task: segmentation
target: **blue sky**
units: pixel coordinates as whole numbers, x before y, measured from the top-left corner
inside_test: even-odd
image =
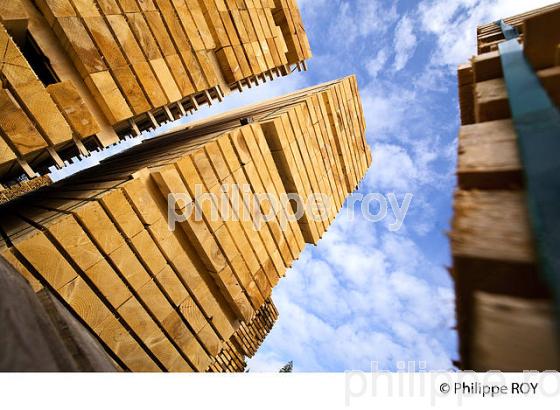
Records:
[[[400,370],[402,363],[412,361],[415,367],[430,370],[453,369],[452,360],[458,359],[452,282],[446,268],[451,263],[449,245],[446,235],[451,217],[452,194],[455,184],[456,139],[459,123],[456,77],[456,66],[466,61],[476,52],[476,25],[552,3],[548,0],[430,0],[426,1],[324,0],[298,0],[314,56],[309,62],[309,72],[295,74],[240,94],[232,94],[223,104],[197,113],[197,118],[350,74],[357,74],[367,125],[367,138],[373,153],[373,164],[360,187],[360,193],[396,194],[400,201],[407,192],[414,195],[402,228],[396,232],[389,230],[393,217],[374,224],[356,213],[342,212],[316,247],[309,245],[287,275],[273,291],[273,299],[280,312],[279,320],[255,357],[248,362],[251,372],[276,371],[290,360],[294,360],[294,372],[370,370],[374,362],[379,370]]]
[[[357,74],[367,122],[367,137],[373,151],[373,164],[360,188],[360,192],[396,193],[399,197],[408,192],[414,195],[403,227],[396,233],[387,228],[392,219],[374,224],[355,214],[353,220],[343,211],[316,248],[310,245],[274,291],[273,298],[280,311],[280,318],[258,353],[248,364],[252,371],[275,371],[288,361],[294,360],[294,371],[323,371],[370,370],[374,360],[380,370],[396,370],[399,362],[413,361],[427,369],[450,369],[457,353],[452,282],[446,268],[451,263],[449,245],[446,235],[451,217],[452,194],[455,184],[456,139],[459,121],[455,67],[476,53],[476,25],[549,4],[554,1],[501,0],[489,1],[470,0],[394,1],[355,0],[298,0],[314,54],[307,73],[280,80],[277,86],[282,92],[350,74]]]
[[[373,151],[373,164],[360,188],[361,193],[395,194],[401,201],[406,192],[414,195],[402,228],[395,233],[388,228],[394,218],[373,224],[356,213],[352,219],[344,210],[315,248],[310,244],[272,294],[280,313],[280,318],[257,354],[248,364],[251,371],[276,371],[290,360],[294,360],[294,371],[324,371],[369,370],[375,361],[379,370],[397,370],[399,362],[412,361],[426,369],[452,369],[452,359],[457,359],[457,337],[454,331],[454,293],[446,267],[450,265],[450,252],[446,232],[450,222],[459,117],[456,89],[456,67],[476,52],[476,25],[552,3],[548,0],[429,0],[425,1],[325,0],[298,0],[314,55],[306,73],[297,73],[238,94],[233,92],[222,104],[202,109],[195,119],[350,74],[357,75],[367,123],[367,137]]]

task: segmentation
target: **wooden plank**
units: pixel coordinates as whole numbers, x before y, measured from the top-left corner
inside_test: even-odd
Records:
[[[131,238],[131,246],[143,261],[144,263],[154,275],[161,271],[167,265],[165,258],[154,243],[152,238],[147,231],[144,230],[139,234]]]
[[[475,98],[475,114],[477,122],[500,120],[511,117],[508,100],[507,89],[504,81],[501,77],[489,80],[483,81],[476,83],[474,88]],[[541,83],[555,104],[560,103],[560,67],[553,67],[536,72]]]
[[[166,370],[174,372],[187,372],[192,369],[181,356],[177,350],[140,304],[135,298],[131,298],[118,309],[118,313],[125,319],[130,326],[144,342],[149,350],[161,361]]]
[[[169,31],[172,42],[173,41],[177,54],[181,56],[183,52],[190,51],[191,47],[178,16],[170,0],[155,0],[161,13],[166,26]],[[190,72],[192,68],[187,63],[183,58],[182,59],[186,73],[183,79],[175,79],[184,96],[194,93],[193,77],[193,73]],[[189,63],[193,64],[190,60]]]
[[[12,149],[7,143],[6,141],[2,135],[0,135],[0,165],[7,165],[9,166],[17,158],[16,155]]]
[[[344,189],[341,183],[341,175],[336,163],[335,154],[329,141],[329,134],[328,117],[324,116],[322,102],[316,94],[307,100],[308,109],[312,115],[316,117],[316,121],[314,125],[316,132],[317,144],[325,165],[326,174],[325,178],[330,186],[332,194],[331,199],[333,201],[332,205],[335,209],[332,211],[335,213],[343,207],[344,199]]]
[[[203,10],[198,0],[184,0],[194,21],[200,37],[203,43],[206,50],[211,50],[216,47],[215,42],[210,29],[204,16]]]
[[[252,128],[256,141],[256,145],[259,149],[262,155],[270,176],[271,184],[275,189],[280,198],[285,192],[282,180],[273,158],[272,153],[266,141],[263,131],[261,127],[254,126]],[[303,250],[305,243],[299,226],[293,214],[293,210],[288,206],[282,209],[287,220],[290,231],[288,242],[294,259],[298,259],[300,254]],[[270,186],[268,183],[264,186]]]
[[[279,279],[285,271],[285,267],[274,242],[272,235],[267,225],[259,227],[256,213],[257,211],[251,204],[248,208],[248,213],[251,219],[253,230],[257,231],[264,246],[264,253],[261,258],[261,263],[263,267],[257,274],[256,281],[262,291],[268,294],[268,285],[263,281],[267,281],[271,287],[275,286]],[[251,181],[249,174],[254,178],[254,168],[250,167],[253,164],[249,164],[249,171],[243,167],[233,173],[233,178],[236,184],[242,187],[251,187]],[[247,196],[250,201],[254,201],[254,191],[251,189],[247,189]],[[267,276],[264,278],[258,276],[264,274]]]
[[[73,212],[76,214],[76,215],[92,237],[95,238],[96,245],[106,254],[110,254],[119,247],[124,245],[124,240],[99,203],[95,202],[89,202]]]
[[[216,51],[216,56],[221,69],[225,79],[230,84],[240,80],[243,78],[239,64],[235,56],[235,53],[232,47],[224,47]]]
[[[230,42],[227,33],[215,4],[214,1],[206,1],[198,0],[200,6],[210,32],[215,42],[215,48],[223,47],[230,44]],[[187,23],[185,20],[183,24]]]
[[[113,69],[126,66],[127,62],[120,48],[115,45],[116,41],[104,17],[100,16],[85,17],[82,15],[84,23],[99,51],[108,66]]]
[[[531,231],[524,194],[519,191],[456,191],[454,204],[455,214],[452,225],[451,240],[453,256],[480,258],[501,261],[505,263],[535,263],[535,256]],[[515,225],[510,221],[516,221]],[[489,225],[493,229],[488,229]]]
[[[181,57],[177,54],[173,54],[165,57],[165,59],[173,74],[174,79],[182,96],[185,97],[194,94],[195,90],[193,85],[186,70]]]
[[[103,14],[104,15],[117,15],[121,13],[121,10],[116,0],[95,0],[95,3],[99,6],[100,10]]]
[[[54,289],[61,289],[76,278],[77,274],[63,257],[46,237],[42,232],[35,232],[37,233],[24,241],[15,244],[15,248],[17,249]]]
[[[145,62],[146,60],[141,48],[126,20],[125,16],[121,15],[107,15],[105,17],[113,32],[115,37],[123,51],[123,52],[130,64]]]
[[[109,316],[102,324],[99,334],[100,337],[119,358],[122,358],[122,360],[131,371],[138,372],[156,372],[162,370],[142,348],[115,316]]]
[[[261,267],[251,244],[246,235],[251,235],[252,231],[250,227],[246,232],[243,223],[239,220],[239,216],[242,212],[239,208],[239,204],[235,204],[236,201],[232,198],[234,188],[231,183],[232,181],[231,175],[226,163],[220,151],[218,144],[216,142],[205,145],[205,151],[214,169],[217,173],[220,182],[223,183],[223,187],[227,187],[226,196],[227,206],[226,215],[222,214],[224,221],[238,248],[251,275],[258,271]],[[251,283],[248,284],[244,283],[245,286],[252,287]]]
[[[143,224],[136,215],[121,190],[114,190],[108,194],[103,196],[100,201],[105,210],[110,214],[112,219],[118,227],[128,238],[132,238],[141,232],[144,228]]]
[[[82,21],[79,17],[61,17],[56,19],[53,29],[59,39],[72,60],[75,66],[84,78],[91,74],[107,70],[107,67],[85,27]]]
[[[86,18],[100,16],[100,12],[96,5],[94,0],[70,0],[72,3],[79,16]]]
[[[189,294],[172,269],[169,266],[157,275],[157,280],[165,289],[170,296],[181,317],[188,323],[193,332],[209,354],[212,356],[216,355],[220,348],[221,344],[219,337],[205,317],[203,313]],[[197,353],[197,355],[201,355],[204,360],[208,357],[205,354]],[[188,343],[193,343],[189,339]]]
[[[97,139],[102,146],[108,145],[117,141],[118,137],[92,96],[84,83],[82,77],[74,66],[70,58],[59,41],[46,20],[40,12],[33,4],[30,0],[22,0],[22,1],[30,18],[28,30],[39,50],[42,54],[49,57],[50,66],[57,78],[61,81],[72,81],[77,88],[89,109],[95,117],[102,130],[97,134]]]
[[[460,187],[464,189],[495,189],[520,188],[524,185],[521,166],[521,162],[517,146],[517,137],[511,119],[486,122],[464,126],[460,128],[457,173]]]
[[[188,291],[196,306],[188,304],[181,304],[180,309],[183,315],[198,335],[205,326],[205,322],[209,323],[210,328],[214,329],[222,340],[227,340],[233,332],[232,320],[229,316],[228,312],[220,302],[206,278],[210,279],[186,236],[180,230],[176,230],[173,234],[158,243],[177,276]],[[211,345],[215,343],[211,330],[207,329],[204,334],[200,336],[206,345]],[[204,314],[205,319],[201,318],[196,307]],[[181,288],[172,288],[177,291]]]
[[[177,53],[175,46],[170,37],[168,31],[161,15],[159,11],[145,11],[143,14],[150,29],[155,39],[158,44],[163,56],[167,56],[172,55]]]
[[[0,128],[2,132],[8,139],[16,152],[23,156],[47,147],[47,144],[23,110],[17,105],[10,93],[6,90],[0,88],[0,111],[2,114],[0,117]],[[6,154],[2,154],[2,158],[10,158],[15,159],[15,155],[9,155],[10,150],[6,152],[7,145],[3,150]]]
[[[67,17],[75,17],[76,13],[69,0],[37,0],[36,3],[37,6],[41,12],[45,17],[51,27],[53,27],[57,19]]]
[[[470,343],[469,368],[476,371],[487,371],[493,369],[500,369],[504,371],[521,371],[527,369],[543,371],[557,368],[560,363],[560,356],[556,340],[555,322],[552,303],[547,300],[536,300],[517,298],[480,292],[476,292],[474,296],[473,319],[474,328]]]
[[[178,101],[182,99],[181,93],[163,57],[158,59],[151,60],[149,62],[157,76],[161,86],[167,97],[170,102]]]
[[[138,292],[140,298],[150,309],[153,314],[158,320],[184,355],[194,366],[197,371],[205,371],[209,363],[209,358],[198,342],[195,337],[182,321],[180,317],[166,298],[154,280],[146,283]]]
[[[47,89],[53,100],[63,114],[75,134],[80,138],[84,138],[95,134],[101,130],[97,121],[89,110],[73,83],[69,81],[65,81],[58,83],[49,85]]]
[[[507,118],[511,116],[510,109],[507,100],[507,92],[504,80],[502,79],[494,79],[476,83],[474,87],[475,109],[475,117],[477,122],[492,121]]]
[[[350,121],[348,112],[341,89],[340,83],[333,86],[332,89],[333,97],[338,99],[338,107],[340,108],[338,113],[339,117],[339,124],[341,125],[341,129],[343,133],[343,138],[342,142],[346,145],[347,152],[349,153],[349,158],[348,168],[350,169],[352,178],[351,181],[351,187],[350,192],[352,192],[356,189],[359,179],[360,172],[357,163],[356,158],[354,141],[352,137],[353,133],[350,127]]]
[[[0,21],[8,31],[14,37],[16,41],[23,43],[28,26],[29,16],[20,0],[0,0]]]
[[[555,55],[556,49],[560,41],[560,33],[557,28],[560,23],[560,9],[556,9],[549,12],[536,15],[524,21],[524,27],[523,31],[524,35],[524,53],[527,58],[535,70],[551,67],[555,65]]]
[[[324,132],[325,142],[328,148],[328,152],[331,158],[331,161],[334,165],[333,171],[335,175],[337,188],[340,196],[340,205],[344,203],[346,196],[348,192],[344,166],[341,161],[342,159],[342,154],[337,146],[335,136],[332,132],[336,130],[332,126],[327,107],[323,95],[317,95],[318,106],[320,113],[318,114],[321,119],[320,123],[324,125]]]
[[[136,0],[116,0],[118,3],[121,9],[124,13],[130,13],[139,12],[141,11]]]
[[[347,145],[344,140],[343,131],[341,128],[339,120],[339,115],[336,108],[336,101],[330,91],[325,91],[322,95],[327,111],[332,134],[335,142],[336,149],[339,154],[340,162],[342,166],[343,173],[345,177],[347,186],[347,192],[352,192],[355,185],[355,179],[350,165],[352,160],[351,160]]]
[[[127,65],[112,69],[113,78],[119,86],[120,89],[130,108],[134,115],[139,115],[150,110],[151,106],[143,89],[140,85],[139,78],[136,77],[130,66],[125,66]],[[143,77],[141,77],[146,81],[150,82]]]
[[[149,63],[144,61],[144,62],[133,63],[132,68],[138,79],[145,93],[149,100],[152,107],[157,108],[163,106],[169,102],[167,97],[153,71],[152,67]]]
[[[85,79],[86,84],[94,96],[99,105],[110,122],[114,124],[132,117],[134,115],[130,109],[120,90],[119,89],[109,71],[103,71],[92,74]]]

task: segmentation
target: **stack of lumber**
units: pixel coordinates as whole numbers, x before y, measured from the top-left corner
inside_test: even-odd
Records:
[[[3,85],[0,91],[0,183],[7,184],[24,173],[28,179],[47,172],[50,166],[64,167],[66,161],[77,155],[87,156],[93,149],[110,146],[126,136],[137,136],[143,131],[182,117],[215,99],[219,101],[232,90],[251,86],[291,73],[295,67],[302,69],[311,52],[295,0],[249,0],[237,1],[211,0],[0,0],[0,76]]]
[[[355,77],[348,77],[202,121],[148,141],[71,178],[16,201],[1,209],[0,230],[4,239],[0,252],[37,289],[45,287],[60,298],[89,328],[123,369],[138,371],[207,371],[221,351],[236,342],[244,356],[255,352],[244,345],[257,347],[263,338],[259,313],[274,287],[303,250],[305,242],[316,244],[341,208],[345,199],[357,186],[371,163],[371,154],[365,138],[365,124]],[[323,194],[323,204],[307,200],[314,194]],[[168,225],[171,216],[179,216],[174,231]],[[294,201],[273,201],[297,193]]]
[[[66,148],[71,142],[85,152],[81,139],[90,136],[99,130],[95,121],[71,82],[64,82],[46,87],[37,76],[16,44],[1,24],[0,27],[0,47],[2,51],[0,70],[1,83],[0,94],[0,174],[6,174],[16,165],[21,167],[31,179],[36,173],[27,165],[47,154],[59,167],[64,165],[56,150]],[[82,132],[86,124],[89,128],[88,132]]]
[[[262,306],[257,313],[255,317],[249,324],[243,323],[228,342],[224,346],[219,355],[215,357],[214,361],[210,367],[210,371],[217,372],[244,372],[246,368],[246,358],[250,358],[254,356],[259,348],[274,325],[278,317],[278,312],[271,299],[268,299]]]
[[[459,134],[458,161],[458,186],[454,200],[454,216],[450,235],[453,257],[453,275],[456,287],[458,325],[462,368],[480,371],[495,369],[512,371],[558,369],[560,362],[554,314],[555,309],[549,290],[539,275],[533,234],[528,215],[527,196],[515,129],[511,117],[508,96],[497,45],[504,40],[497,25],[489,24],[478,28],[480,53],[472,58],[470,62],[459,67],[458,74],[462,125]],[[523,52],[551,97],[558,105],[560,69],[558,55],[560,44],[560,4],[550,6],[504,20],[514,25],[522,32]]]

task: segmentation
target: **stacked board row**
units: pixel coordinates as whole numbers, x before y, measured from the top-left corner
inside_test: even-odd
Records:
[[[255,317],[249,324],[243,323],[230,340],[225,345],[210,367],[210,371],[223,373],[230,372],[244,372],[247,366],[246,359],[254,356],[270,331],[278,318],[278,312],[271,299],[268,299],[262,306],[257,313]]]
[[[312,56],[295,0],[203,1],[199,0],[4,0],[0,2],[0,45],[2,52],[1,78],[5,89],[0,90],[0,101],[3,109],[0,118],[0,176],[16,177],[24,173],[30,178],[43,173],[52,165],[63,167],[68,159],[77,155],[86,155],[93,149],[114,144],[126,135],[137,136],[142,131],[179,118],[216,99],[220,101],[232,90],[259,84],[290,73],[294,66],[305,67],[304,61]]]
[[[214,360],[245,323],[249,328],[276,284],[303,251],[306,242],[316,244],[341,208],[347,195],[358,186],[372,160],[365,136],[365,125],[355,77],[349,77],[197,123],[144,143],[70,179],[15,202],[1,209],[2,255],[38,289],[46,287],[57,296],[88,326],[124,370],[208,371]]]
[[[479,27],[479,49],[485,51],[472,58],[470,62],[459,67],[459,89],[462,124],[459,134],[458,161],[458,187],[454,200],[454,215],[450,237],[453,256],[453,275],[456,287],[458,324],[462,368],[483,371],[494,369],[513,371],[558,369],[560,363],[554,305],[549,288],[539,273],[534,234],[529,220],[527,192],[516,132],[511,116],[508,94],[497,44],[504,40],[495,24]],[[522,39],[524,55],[536,72],[542,85],[556,105],[560,104],[559,94],[560,62],[557,58],[560,40],[560,4],[551,6],[504,20],[516,25],[523,34]]]
[[[504,41],[504,36],[500,27],[493,22],[487,24],[481,25],[477,27],[477,54],[483,54],[488,52],[497,50],[498,44]],[[506,24],[516,28],[516,29],[520,35],[520,39],[523,40],[524,30],[524,24],[532,17],[544,14],[559,7],[558,2],[541,8],[532,10],[507,18],[503,19]]]

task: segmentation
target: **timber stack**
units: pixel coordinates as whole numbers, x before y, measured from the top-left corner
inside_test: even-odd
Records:
[[[356,189],[371,163],[371,153],[365,138],[365,122],[355,77],[348,77],[193,123],[143,143],[70,178],[11,202],[0,209],[1,255],[26,278],[36,292],[46,289],[58,298],[95,337],[121,369],[135,371],[243,371],[246,357],[252,357],[279,315],[270,299],[272,290],[308,243],[316,245],[342,207],[347,196]]]
[[[12,192],[0,193],[3,202],[19,194],[50,183],[47,177],[39,183],[16,184],[47,174],[50,166],[63,167],[71,158],[88,156],[92,151],[117,143],[125,137],[138,137],[140,133],[191,113],[202,105],[220,101],[233,90],[242,90],[306,68],[306,61],[312,55],[295,0],[0,0],[0,190],[15,186]]]
[[[516,40],[521,44],[525,59],[538,78],[537,85],[525,88],[529,95],[537,88],[543,88],[557,108],[560,102],[560,3],[505,19],[506,25],[491,23],[478,27],[478,55],[459,67],[458,74],[461,123],[458,145],[458,186],[454,199],[454,214],[450,236],[453,258],[452,274],[456,288],[456,303],[462,368],[478,371],[496,369],[510,371],[559,369],[560,364],[557,328],[557,309],[554,302],[554,281],[548,282],[542,272],[538,258],[536,237],[527,204],[533,200],[527,190],[526,169],[520,146],[542,143],[540,138],[521,143],[516,120],[512,116],[510,85],[505,78],[500,45],[506,41],[502,28],[512,26],[519,34]],[[537,122],[537,129],[542,127],[542,122]]]

